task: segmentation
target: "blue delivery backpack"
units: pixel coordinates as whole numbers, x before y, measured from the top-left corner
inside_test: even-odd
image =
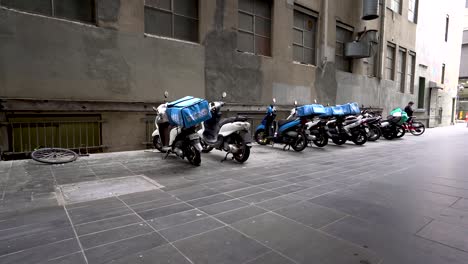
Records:
[[[323,105],[315,104],[308,104],[310,105],[305,105],[298,107],[297,108],[297,116],[302,117],[314,115],[318,115],[325,114],[325,107],[324,109]]]
[[[333,112],[331,107],[324,107],[324,114],[322,114],[319,116],[326,117],[333,116]]]
[[[358,104],[356,103],[348,103],[346,104],[338,106],[341,107],[343,111],[344,115],[355,115],[360,114],[360,109]]]
[[[178,100],[168,103],[166,112],[171,125],[179,126],[187,128],[194,126],[207,120],[211,118],[211,113],[208,101],[199,98],[195,98],[191,96],[187,96]]]
[[[333,106],[331,108],[332,110],[332,114],[335,116],[341,116],[345,115],[343,109],[343,107],[339,106]]]

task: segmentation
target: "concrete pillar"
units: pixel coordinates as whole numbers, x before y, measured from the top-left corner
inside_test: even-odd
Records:
[[[123,32],[136,33],[144,33],[144,0],[97,0],[96,4],[97,6],[97,25],[100,27],[118,30]]]

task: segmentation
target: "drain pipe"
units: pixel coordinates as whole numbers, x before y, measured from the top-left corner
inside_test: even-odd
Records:
[[[321,46],[322,53],[321,60],[319,65],[323,68],[323,72],[325,70],[325,66],[328,61],[327,55],[328,37],[328,0],[323,0],[322,3],[322,13],[321,11],[323,22],[322,20],[323,30],[323,39],[322,48]]]
[[[386,1],[388,0],[380,0],[381,5],[380,8],[380,37],[378,61],[379,61],[378,73],[378,77],[381,81],[384,77],[384,66],[383,68],[384,62],[384,58],[383,54],[385,45],[385,30],[386,14],[385,16],[386,10]]]

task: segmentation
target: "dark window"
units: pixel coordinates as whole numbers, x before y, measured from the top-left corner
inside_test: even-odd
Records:
[[[404,93],[405,91],[405,80],[406,60],[406,50],[400,48],[398,52],[397,71],[396,81],[398,86],[400,90],[400,92]]]
[[[441,80],[441,84],[444,84],[445,78],[445,71],[446,65],[444,64],[442,64],[442,69]]]
[[[29,12],[41,14],[43,15],[56,17],[85,22],[90,22],[90,23],[95,21],[95,7],[94,0],[0,0],[0,5],[24,11]]]
[[[151,34],[168,37],[194,42],[198,42],[198,12],[198,0],[145,0],[145,32]]]
[[[238,24],[237,47],[239,51],[248,52],[261,55],[271,56],[271,14],[272,2],[268,0],[239,0],[238,19]]]
[[[351,60],[346,58],[344,55],[345,43],[353,41],[352,40],[353,31],[344,27],[340,25],[337,25],[336,29],[336,33],[335,56],[335,61],[336,67],[337,69],[342,71],[351,72]]]
[[[315,17],[311,16],[312,12],[305,9],[301,7],[297,7],[300,11],[294,10],[293,38],[293,60],[299,62],[309,64],[315,64],[315,53],[316,31],[317,25],[316,27],[317,20]],[[301,11],[306,11],[306,13]]]
[[[417,23],[418,4],[418,0],[409,0],[408,15],[408,20],[414,23]]]
[[[385,75],[386,79],[391,80],[395,80],[394,70],[395,60],[395,49],[396,49],[394,44],[389,43],[388,42],[386,51],[385,70]]]
[[[410,93],[413,94],[414,94],[414,86],[415,68],[416,55],[414,52],[410,52],[409,54],[408,67],[407,73],[408,71],[407,78],[408,86],[410,89]]]
[[[419,77],[419,85],[418,102],[418,108],[422,109],[423,108],[424,108],[425,90],[425,85],[426,79],[423,77]]]
[[[449,23],[449,15],[447,15],[446,18],[445,34],[445,42],[449,41],[448,40]]]

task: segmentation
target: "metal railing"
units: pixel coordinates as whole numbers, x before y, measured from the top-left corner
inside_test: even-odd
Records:
[[[52,121],[11,121],[3,124],[7,126],[9,137],[9,153],[27,153],[41,147],[56,147],[79,150],[83,149],[90,150],[96,149],[99,150],[103,148],[101,134],[102,124],[103,120],[78,120],[74,121],[58,120]]]

